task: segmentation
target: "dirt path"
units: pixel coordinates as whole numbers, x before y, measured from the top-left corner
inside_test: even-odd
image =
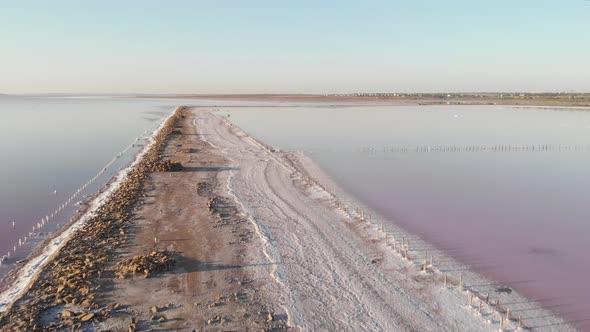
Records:
[[[131,243],[120,251],[122,257],[146,254],[154,250],[165,250],[175,253],[177,264],[173,272],[146,278],[142,276],[116,280],[108,292],[108,299],[120,308],[110,318],[100,324],[101,330],[127,330],[133,318],[137,323],[137,329],[172,330],[281,330],[286,324],[284,314],[279,311],[271,297],[263,291],[265,284],[274,282],[269,278],[269,266],[257,244],[252,226],[241,213],[232,198],[227,195],[228,163],[215,152],[211,146],[201,140],[193,121],[193,117],[188,111],[178,134],[172,135],[164,157],[183,163],[184,171],[154,173],[145,185],[145,196],[136,212],[138,219],[130,231]]]

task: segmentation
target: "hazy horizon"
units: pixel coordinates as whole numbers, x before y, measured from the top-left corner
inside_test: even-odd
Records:
[[[590,92],[590,45],[584,42],[590,29],[590,2],[582,0],[557,1],[541,0],[478,2],[451,0],[446,2],[370,1],[366,2],[336,1],[284,3],[269,1],[232,2],[172,1],[165,4],[155,1],[139,1],[87,3],[68,1],[14,3],[6,1],[0,14],[2,49],[0,94],[38,94],[51,93],[74,94],[317,94],[371,92]]]
[[[180,96],[178,97],[202,96],[206,97],[213,96],[259,96],[303,95],[348,95],[358,93],[395,93],[416,95],[421,94],[498,94],[506,93],[507,94],[516,94],[520,93],[529,94],[589,94],[590,91],[531,91],[516,90],[512,91],[419,91],[411,92],[389,91],[356,91],[343,93],[337,92],[329,93],[312,93],[270,92],[234,93],[225,93],[221,92],[217,93],[173,93],[150,93],[136,92],[120,93],[98,92],[78,92],[74,93],[64,92],[34,93],[22,93],[10,94],[0,92],[0,96],[13,97],[86,97],[125,97],[129,96],[134,97],[143,97],[162,96],[169,97]]]

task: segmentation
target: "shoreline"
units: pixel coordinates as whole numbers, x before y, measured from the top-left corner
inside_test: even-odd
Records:
[[[484,302],[485,293],[472,285],[496,285],[474,273],[464,272],[462,286],[458,275],[447,272],[447,286],[443,286],[444,270],[437,265],[441,260],[455,269],[467,268],[414,235],[394,225],[381,226],[383,219],[344,191],[308,157],[299,153],[283,152],[256,140],[214,111],[188,107],[183,124],[166,125],[168,132],[179,131],[173,138],[162,137],[158,160],[180,161],[185,169],[179,172],[149,173],[139,180],[141,189],[128,199],[132,203],[121,220],[110,220],[106,233],[113,242],[90,258],[90,262],[108,257],[102,278],[97,266],[90,266],[73,256],[76,251],[62,251],[57,253],[65,264],[59,268],[88,269],[89,286],[75,286],[90,291],[73,302],[50,303],[51,298],[36,299],[26,296],[19,300],[19,311],[1,315],[0,326],[25,326],[31,317],[53,328],[86,324],[103,329],[153,327],[227,329],[274,328],[280,330],[348,329],[353,330],[498,330],[506,310]],[[177,267],[156,277],[117,278],[117,264],[147,252],[173,252]],[[501,303],[524,302],[519,305],[511,305],[512,319],[504,323],[506,329],[518,329],[518,313],[539,305],[512,292],[508,295],[501,292],[490,300],[500,298]],[[571,331],[576,330],[544,308],[534,312],[549,316],[530,324],[525,318],[523,328],[545,325],[542,331]],[[52,310],[31,316],[25,309],[29,304],[47,306]],[[426,250],[437,257],[433,264],[423,262]],[[74,318],[64,317],[67,310],[82,312]],[[45,279],[45,288],[60,289]],[[87,288],[97,283],[108,288]],[[85,236],[77,232],[71,237],[75,239]]]
[[[427,265],[433,269],[443,282],[446,274],[448,283],[459,284],[462,276],[464,287],[463,291],[466,295],[471,294],[477,298],[485,300],[487,294],[490,294],[490,303],[494,304],[495,299],[499,301],[500,308],[495,310],[501,311],[505,314],[508,306],[512,312],[532,312],[543,319],[529,318],[522,317],[522,330],[534,330],[539,329],[552,331],[546,327],[553,326],[557,327],[556,331],[562,331],[559,326],[563,326],[563,331],[576,331],[575,322],[566,321],[560,314],[555,312],[536,300],[519,293],[518,287],[514,287],[507,283],[502,283],[473,270],[473,266],[462,262],[447,250],[440,248],[419,234],[408,230],[376,212],[344,190],[310,157],[301,152],[295,152],[296,158],[302,165],[303,169],[308,170],[313,178],[319,179],[317,185],[332,195],[334,199],[345,202],[349,206],[356,206],[360,216],[365,216],[365,222],[371,225],[372,231],[388,239],[385,247],[398,257],[403,259],[401,253],[393,248],[392,242],[401,237],[411,240],[417,249],[409,251],[410,256],[415,256],[412,260],[415,268],[421,269],[427,252]],[[467,307],[470,298],[466,297],[465,308],[477,315],[477,305],[475,300],[472,308]],[[434,257],[435,264],[430,265],[430,257]],[[509,292],[497,291],[499,289],[511,290]],[[501,303],[510,303],[506,307]],[[518,319],[518,313],[513,317]]]
[[[91,213],[92,206],[96,200],[100,198],[102,194],[118,181],[121,174],[131,168],[145,148],[149,147],[146,144],[141,150],[137,151],[128,165],[122,169],[120,168],[103,186],[98,188],[88,199],[84,200],[82,205],[78,206],[74,204],[76,207],[69,218],[65,219],[64,226],[48,232],[40,232],[46,234],[38,243],[34,244],[31,250],[18,264],[18,260],[13,267],[0,277],[0,299],[5,291],[12,285],[28,262],[43,254],[47,246],[69,229],[88,213]],[[92,179],[85,183],[85,185],[90,185],[98,178],[104,174],[108,168],[112,165],[131,148],[135,145],[135,142],[128,145],[113,158],[106,163]],[[154,135],[161,125],[157,125],[151,130]],[[149,129],[137,138],[143,137],[149,132]],[[2,310],[3,303],[0,301],[0,310]],[[75,193],[72,198],[80,195]],[[167,118],[164,118],[162,121],[163,124]],[[148,142],[153,137],[148,137]]]
[[[134,161],[126,168],[118,172],[113,178],[104,188],[99,191],[94,199],[88,203],[88,209],[78,219],[74,221],[65,229],[56,236],[48,241],[47,245],[40,250],[40,254],[27,260],[26,264],[20,268],[18,274],[12,283],[0,296],[0,325],[2,325],[5,315],[11,311],[16,303],[27,294],[38,280],[43,270],[59,256],[64,248],[70,241],[78,236],[81,229],[84,229],[90,221],[100,217],[102,209],[108,204],[116,199],[112,197],[123,187],[131,174],[145,158],[144,158],[157,143],[158,137],[170,121],[178,112],[178,107],[169,117],[162,121],[161,125],[154,131],[150,137],[150,141],[135,157]]]
[[[538,305],[535,302],[526,300],[521,296],[511,291],[511,295],[500,294],[496,297],[501,300],[499,311],[503,311],[506,312],[506,308],[502,308],[502,303],[521,302],[526,305],[520,306],[511,306],[513,310],[531,310],[530,307]],[[466,272],[464,279],[466,290],[465,289],[466,294],[475,294],[474,290],[479,293],[479,297],[483,299],[482,289],[475,289],[467,284],[467,280],[471,285],[476,284],[482,284],[483,281],[485,285],[497,285],[497,284],[474,273],[470,273],[468,276]],[[550,325],[557,324],[548,330],[568,330],[571,328],[564,325],[566,325],[564,320],[552,313],[547,315],[543,320],[532,322],[537,324],[530,324],[531,326]],[[355,212],[349,215],[350,210],[343,211],[339,203],[332,203],[332,205],[342,213],[349,214],[348,217],[357,221],[361,220],[364,223],[371,224],[362,218],[362,213]],[[406,234],[405,236],[412,239],[414,241],[420,242],[420,244],[424,244],[425,242],[420,240],[417,236],[411,234],[395,226],[398,240],[397,241],[399,247],[399,236],[404,237],[400,234]],[[369,226],[371,227],[373,236],[379,239],[385,235],[385,232],[377,227],[375,223]],[[386,251],[390,251],[390,255],[396,255],[399,260],[400,254],[393,254],[391,251],[391,241],[394,241],[391,237],[392,234],[388,234],[389,243],[390,242],[388,246],[384,246]],[[489,325],[494,325],[494,321],[490,322],[484,322],[483,319],[481,329],[492,327]],[[420,255],[419,250],[417,251],[410,250],[410,255],[413,256]],[[253,141],[255,140],[242,132],[235,135],[244,136]],[[452,259],[445,254],[440,256],[443,259],[448,260]],[[410,266],[416,267],[420,267],[421,263],[411,263]],[[442,283],[442,274],[439,273],[438,285]],[[429,245],[428,246],[432,254],[436,249]],[[275,153],[273,148],[269,148],[268,153],[273,154]],[[333,197],[328,200],[339,200],[333,195],[327,194]],[[499,315],[495,323],[497,328],[499,325]],[[315,193],[323,197],[323,200],[327,199],[324,194]],[[459,277],[457,275],[454,280],[457,284],[459,281]],[[459,267],[465,268],[465,265],[454,263]],[[463,302],[463,306],[469,302],[458,300],[459,303]],[[539,312],[549,312],[544,309],[539,309]],[[452,300],[457,305],[457,300],[456,298]],[[263,146],[263,143],[257,142],[258,145]],[[235,128],[234,131],[239,132],[239,129]],[[305,171],[306,166],[303,166],[303,170]],[[449,283],[451,283],[451,279],[449,276]],[[327,178],[323,177],[322,182]],[[225,118],[223,122],[228,122]],[[333,187],[338,187],[335,183]],[[518,322],[513,322],[513,324],[518,324]],[[458,291],[455,293],[464,293]],[[309,167],[309,163],[307,163],[307,167]],[[468,278],[472,276],[473,279]],[[524,307],[529,308],[529,309],[522,308]],[[231,126],[233,125],[229,124],[227,125]],[[518,318],[513,316],[514,318]]]

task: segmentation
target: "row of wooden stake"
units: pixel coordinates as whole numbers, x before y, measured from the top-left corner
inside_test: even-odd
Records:
[[[37,237],[42,228],[48,223],[58,217],[59,214],[68,207],[72,205],[74,201],[86,188],[92,184],[103,174],[104,174],[113,163],[127,152],[132,147],[136,144],[131,144],[118,154],[92,178],[74,192],[75,193],[70,197],[53,212],[44,217],[32,227],[32,231],[28,232],[28,235],[18,239],[18,245],[14,245],[13,249],[8,251],[7,253],[0,258],[0,267],[11,257],[16,254],[18,248],[23,246],[34,237]],[[16,225],[15,221],[12,221],[12,230],[16,231]],[[141,136],[136,139],[137,142],[140,138],[150,131],[146,130]],[[56,190],[53,194],[57,194]]]

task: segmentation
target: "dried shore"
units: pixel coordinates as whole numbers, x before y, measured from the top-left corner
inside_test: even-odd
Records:
[[[422,262],[424,243],[401,230],[385,230],[352,208],[344,193],[329,192],[323,186],[330,182],[304,156],[278,151],[255,140],[218,114],[206,109],[179,108],[165,123],[152,146],[116,192],[40,272],[25,294],[0,316],[0,328],[4,331],[197,331],[366,330],[389,331],[477,331],[518,330],[520,323],[517,315],[505,312],[507,307],[488,301],[474,288],[453,276],[445,277],[433,262]],[[547,331],[574,331],[558,317],[549,315],[535,323]],[[493,300],[521,299],[503,294],[492,294]],[[534,330],[531,320],[519,328]],[[527,311],[526,307],[512,306],[513,310]]]
[[[482,105],[527,106],[570,108],[587,111],[590,106],[590,94],[584,93],[577,94],[543,93],[510,94],[506,95],[495,93],[458,93],[446,94],[438,93],[436,97],[429,94],[419,94],[379,95],[370,96],[366,94],[358,95],[333,95],[311,94],[242,94],[235,95],[229,94],[190,95],[144,95],[136,97],[143,98],[158,98],[208,100],[223,101],[290,103],[339,104],[344,103],[345,105],[356,104],[387,105],[463,105],[467,106]]]

